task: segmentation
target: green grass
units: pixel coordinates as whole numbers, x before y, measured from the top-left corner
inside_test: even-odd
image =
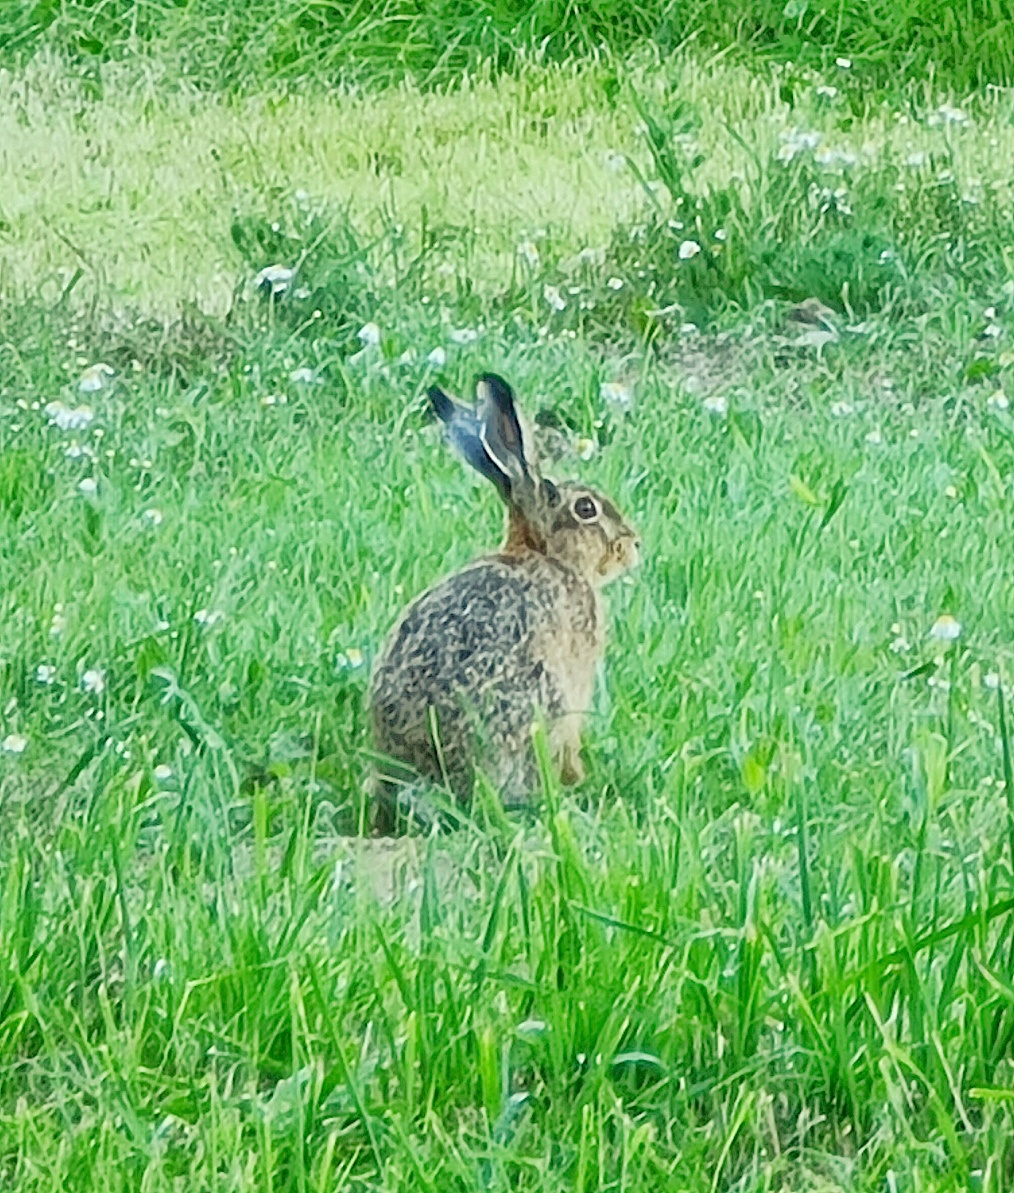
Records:
[[[581,431],[611,439],[586,472],[619,498],[644,530],[646,566],[610,595],[614,628],[606,690],[589,732],[590,778],[575,797],[549,792],[545,812],[529,830],[470,829],[411,848],[392,901],[377,903],[335,833],[354,831],[363,813],[363,697],[368,662],[404,599],[496,537],[497,509],[419,420],[422,366],[340,361],[327,344],[237,329],[225,365],[182,384],[153,357],[94,396],[93,460],[65,458],[71,440],[31,405],[61,390],[67,329],[22,307],[4,329],[3,734],[24,734],[28,748],[2,761],[4,976],[0,1148],[8,1188],[162,1188],[331,1188],[334,1180],[432,1187],[683,1187],[711,1171],[717,1187],[881,1187],[889,1169],[901,1180],[957,1189],[974,1168],[999,1189],[1009,1168],[1011,876],[996,697],[982,677],[1010,670],[1006,476],[1014,462],[1008,417],[984,406],[990,387],[962,385],[946,355],[976,350],[962,335],[914,337],[887,327],[819,363],[797,349],[773,356],[768,328],[725,341],[729,417],[710,416],[667,367],[641,361],[633,412],[616,417],[599,400],[599,385],[621,364],[573,342],[482,341],[451,352],[446,380],[459,386],[478,366],[495,365]],[[926,637],[941,611],[959,617],[964,633],[948,652]],[[402,316],[422,347],[440,336],[419,310]],[[319,386],[288,379],[300,365],[321,370]],[[82,691],[83,673],[103,670],[102,693]],[[77,491],[83,475],[99,480],[94,498]],[[931,377],[943,390],[934,402],[920,396]],[[81,326],[69,337],[100,351]]]
[[[169,59],[180,73],[200,86],[258,91],[268,79],[330,84],[339,77],[373,85],[410,76],[429,86],[454,83],[482,62],[506,70],[535,55],[552,60],[605,52],[621,57],[648,44],[667,53],[693,40],[707,50],[737,48],[744,55],[826,69],[842,56],[853,57],[860,74],[857,90],[894,90],[900,82],[934,75],[938,84],[964,90],[989,83],[1009,84],[1014,76],[1014,18],[1005,0],[968,0],[959,6],[940,0],[789,0],[761,0],[731,5],[712,0],[655,0],[633,7],[606,0],[577,5],[548,0],[533,4],[504,0],[465,5],[455,0],[387,0],[379,5],[262,0],[239,7],[227,0],[106,0],[9,0],[0,18],[0,52],[7,63],[19,63],[48,47],[72,55],[92,78],[98,63],[150,53]]]
[[[191,102],[105,74],[105,97],[90,100],[50,62],[0,82],[22,101],[5,126],[23,137],[6,203],[0,351],[0,1185],[24,1193],[47,1190],[625,1189],[1005,1190],[1014,1179],[1014,785],[1009,746],[1011,477],[1014,296],[1007,240],[1009,100],[976,96],[967,121],[938,122],[943,94],[910,92],[903,107],[856,114],[799,83],[794,97],[746,70],[685,60],[628,70],[611,100],[595,67],[528,72],[460,94]],[[506,820],[487,790],[459,832],[383,843],[362,837],[370,759],[363,707],[370,663],[406,600],[498,539],[496,497],[453,457],[423,413],[432,378],[461,391],[484,368],[502,371],[556,435],[560,474],[581,474],[611,494],[642,530],[644,566],[607,592],[612,631],[605,675],[586,735],[587,781],[565,793],[548,776],[535,814]],[[855,164],[776,156],[793,124],[858,153]],[[442,175],[361,165],[357,154],[381,143],[405,166],[446,151]],[[299,271],[274,302],[249,291],[252,273],[275,262]],[[818,295],[832,307],[833,332],[791,318],[791,303]],[[876,281],[858,296],[869,236],[876,239]],[[334,164],[330,146],[344,126],[354,164]],[[944,613],[962,625],[950,643],[930,633]],[[104,168],[108,203],[80,209]],[[81,373],[102,362],[100,389],[80,392]],[[357,330],[374,320],[382,342],[362,351]],[[681,260],[678,245],[695,235],[707,251]],[[60,159],[67,171],[51,186],[43,163]],[[846,193],[820,211],[832,175]],[[221,168],[212,202],[198,191]],[[132,231],[131,201],[149,222]]]
[[[480,309],[498,294],[544,317],[543,285],[594,285],[603,325],[643,323],[642,312],[681,303],[701,325],[727,307],[816,294],[844,313],[902,305],[909,313],[937,309],[957,291],[982,295],[984,307],[1007,279],[1012,193],[1005,163],[1014,151],[1014,108],[1009,94],[993,91],[971,97],[961,110],[930,88],[910,88],[900,107],[875,106],[857,116],[820,75],[795,69],[772,75],[679,55],[661,64],[530,66],[510,78],[475,80],[464,94],[426,94],[409,85],[380,92],[229,97],[179,94],[163,72],[136,80],[125,67],[102,68],[102,96],[96,100],[64,61],[38,61],[21,75],[0,75],[0,140],[10,148],[0,211],[0,277],[6,290],[57,301],[70,286],[75,302],[170,316],[188,303],[221,317],[234,303],[236,286],[272,259],[239,251],[230,230],[237,221],[280,225],[262,253],[307,253],[320,230],[337,240],[347,216],[361,245],[376,246],[371,265],[383,285],[409,283],[460,313],[474,296]],[[674,257],[681,241],[696,238],[708,251],[683,269]],[[820,137],[817,146],[783,162],[803,131]],[[516,250],[527,241],[538,250],[539,265],[530,272]],[[606,285],[616,275],[627,282],[619,294]],[[590,249],[595,267],[574,265]]]

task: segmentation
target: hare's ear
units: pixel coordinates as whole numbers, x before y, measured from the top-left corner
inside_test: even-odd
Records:
[[[538,491],[541,499],[549,509],[554,509],[560,505],[561,500],[561,496],[557,487],[554,483],[547,478],[542,478],[539,483],[539,487]]]
[[[516,409],[512,390],[504,380],[495,374],[484,374],[477,379],[478,414],[482,438],[488,454],[513,481],[531,480],[534,472],[534,461],[524,428]]]
[[[489,453],[484,440],[482,423],[476,413],[468,407],[456,401],[436,386],[429,388],[427,395],[434,411],[447,428],[448,437],[454,447],[473,468],[493,483],[505,502],[510,499],[510,476]]]

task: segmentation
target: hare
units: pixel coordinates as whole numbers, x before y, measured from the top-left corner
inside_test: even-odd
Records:
[[[493,483],[507,509],[505,541],[498,552],[479,559],[431,587],[408,606],[388,637],[372,678],[369,702],[375,748],[386,758],[447,789],[463,804],[471,797],[475,766],[479,766],[500,790],[505,807],[525,806],[537,781],[531,731],[538,715],[544,716],[552,758],[563,783],[574,783],[584,777],[579,747],[582,722],[591,704],[596,671],[604,652],[606,624],[599,589],[638,562],[638,534],[604,495],[576,482],[556,483],[541,475],[529,432],[520,418],[511,388],[501,377],[487,373],[478,379],[476,409],[459,403],[434,386],[427,395],[452,444],[472,467]],[[381,785],[389,798],[399,767],[389,767]]]

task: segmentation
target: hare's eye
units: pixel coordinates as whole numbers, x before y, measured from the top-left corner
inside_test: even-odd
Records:
[[[574,512],[578,518],[587,521],[595,519],[598,515],[598,508],[596,503],[590,496],[580,496],[574,503]]]

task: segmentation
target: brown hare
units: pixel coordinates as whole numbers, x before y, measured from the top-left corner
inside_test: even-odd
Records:
[[[591,705],[596,670],[604,652],[606,625],[599,589],[638,562],[638,535],[605,496],[576,482],[555,483],[541,475],[528,430],[519,415],[510,386],[493,373],[479,377],[474,410],[434,387],[427,394],[452,443],[469,464],[494,484],[507,508],[506,538],[499,552],[481,558],[431,587],[409,605],[387,639],[372,679],[369,701],[375,749],[410,773],[449,789],[460,803],[468,803],[478,765],[499,789],[506,807],[526,805],[536,783],[532,728],[538,714],[545,718],[552,757],[562,780],[570,784],[584,777],[579,747],[582,722]],[[397,767],[386,767],[380,786],[382,821],[398,803]]]

